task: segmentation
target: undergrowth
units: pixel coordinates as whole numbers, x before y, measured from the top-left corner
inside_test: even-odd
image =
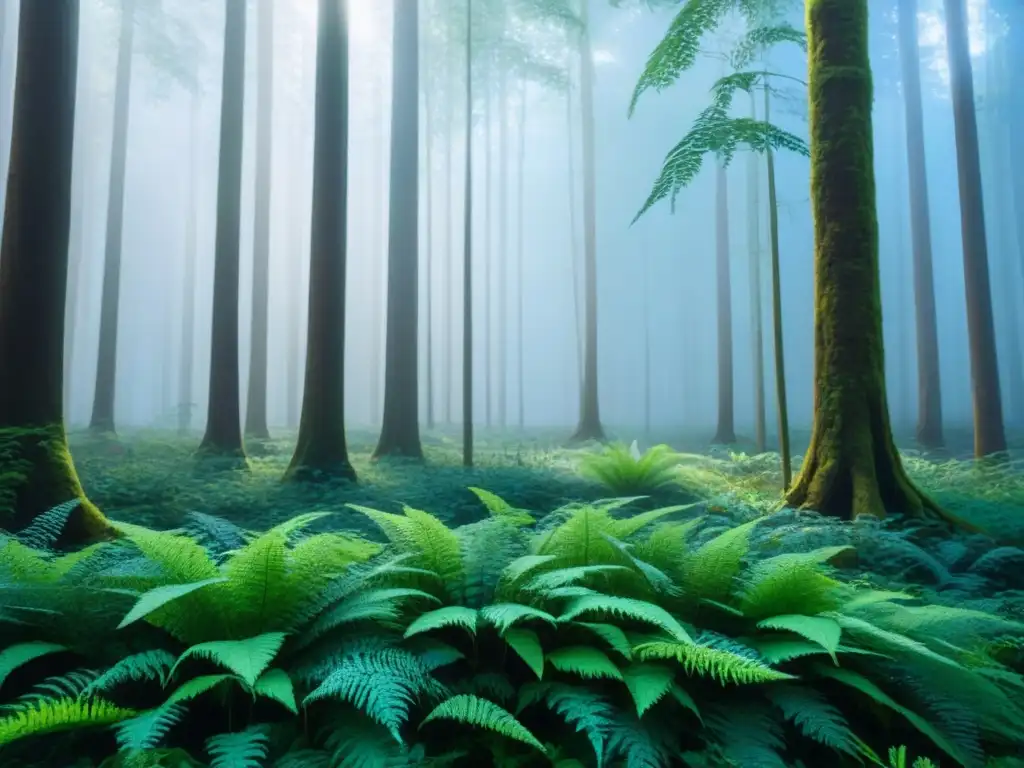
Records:
[[[224,768],[434,765],[483,766],[807,766],[886,765],[890,745],[903,744],[919,759],[952,766],[1006,765],[1024,738],[1024,681],[1018,653],[1024,624],[986,609],[946,605],[844,576],[850,545],[781,549],[760,531],[772,517],[719,527],[690,503],[640,510],[634,498],[566,505],[541,519],[483,489],[468,490],[487,516],[454,529],[432,514],[406,506],[398,514],[356,504],[349,508],[378,530],[384,543],[348,533],[311,531],[332,513],[307,512],[260,533],[204,513],[190,513],[177,531],[160,531],[122,522],[123,539],[64,555],[49,551],[74,503],[55,508],[30,528],[0,541],[0,750],[2,765],[101,765],[106,768],[196,765]]]

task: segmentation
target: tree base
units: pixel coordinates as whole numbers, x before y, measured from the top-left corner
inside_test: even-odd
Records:
[[[569,444],[577,444],[591,441],[602,442],[606,442],[607,438],[603,428],[600,422],[587,420],[580,423],[574,433],[569,437]]]
[[[305,441],[302,437],[300,429],[300,438],[288,467],[283,476],[283,481],[308,482],[328,482],[340,480],[356,483],[357,475],[350,461],[342,438],[341,449],[332,441],[321,442]]]
[[[0,430],[0,453],[4,458],[4,472],[0,477],[0,525],[12,531],[18,531],[30,525],[40,515],[56,506],[77,498],[81,502],[69,517],[57,545],[61,549],[93,542],[117,538],[119,534],[108,519],[86,498],[73,464],[62,424],[41,428],[9,428]]]
[[[417,439],[416,444],[379,443],[375,449],[371,457],[371,461],[376,461],[383,458],[394,458],[420,462],[424,461],[424,454],[421,445]]]
[[[730,430],[724,430],[720,428],[716,433],[711,442],[714,445],[733,445],[738,442],[734,431]]]
[[[203,441],[193,455],[202,465],[204,469],[213,469],[219,471],[230,471],[247,470],[251,468],[244,450],[234,449],[225,449]]]

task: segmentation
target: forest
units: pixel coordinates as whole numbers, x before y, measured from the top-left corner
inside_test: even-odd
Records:
[[[0,767],[5,768],[370,768],[420,766],[523,768],[1024,768],[1024,144],[1024,4],[1017,0],[0,0]]]

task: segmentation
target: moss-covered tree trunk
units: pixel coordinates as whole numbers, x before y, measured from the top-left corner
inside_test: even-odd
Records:
[[[417,3],[399,4],[394,15],[394,49],[390,181],[384,410],[381,432],[374,456],[397,455],[415,458],[423,457],[419,429],[418,303],[419,125],[419,17]]]
[[[121,271],[127,151],[132,63],[136,0],[125,0],[122,5],[115,83],[113,129],[108,196],[97,365],[90,430],[102,433],[115,431],[115,419],[117,339],[119,327],[119,302]]]
[[[347,4],[329,0],[319,0],[315,103],[312,226],[310,248],[309,305],[305,381],[298,440],[285,477],[297,479],[336,478],[356,479],[347,452],[344,415],[344,370],[347,248],[347,193],[349,117],[348,108],[349,85]]]
[[[603,440],[605,436],[600,417],[598,383],[598,327],[596,232],[596,172],[594,94],[594,65],[588,25],[588,7],[590,0],[583,0],[581,7],[582,26],[579,37],[581,129],[582,151],[584,255],[584,328],[582,390],[579,423],[573,437],[575,441],[592,440]]]
[[[256,138],[255,221],[253,245],[253,273],[248,390],[246,405],[245,435],[260,440],[270,438],[267,419],[268,338],[270,237],[272,174],[273,82],[274,66],[273,1],[259,4],[257,53],[258,65],[257,117]]]
[[[85,497],[68,449],[64,426],[62,397],[63,355],[71,206],[72,162],[77,67],[79,3],[75,0],[54,0],[44,3],[27,3],[21,8],[12,134],[11,171],[6,181],[3,236],[0,248],[0,455],[5,457],[0,478],[0,498],[7,509],[0,509],[3,528],[19,529],[50,508],[76,498],[82,500],[64,533],[71,540],[95,539],[111,533],[109,522]]]
[[[955,132],[964,261],[964,271],[974,415],[974,456],[981,457],[1005,451],[1007,447],[1004,428],[991,293],[976,112],[966,13],[963,0],[945,0],[946,37]]]
[[[904,471],[891,434],[885,384],[872,131],[872,77],[868,55],[868,0],[807,0],[811,173],[811,199],[814,223],[815,340],[814,415],[811,441],[800,473],[786,499],[791,505],[845,518],[867,515],[882,517],[888,510],[920,516],[925,513],[942,514],[938,507],[915,488]]]
[[[240,411],[239,340],[239,282],[242,162],[246,28],[246,0],[227,0],[226,8],[219,153],[216,232],[215,239],[214,274],[208,414],[205,434],[200,446],[201,453],[234,457],[244,456]]]

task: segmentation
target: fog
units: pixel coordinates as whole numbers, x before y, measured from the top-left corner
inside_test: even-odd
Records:
[[[632,225],[667,154],[705,106],[731,40],[728,30],[707,42],[707,55],[672,88],[643,94],[631,118],[627,106],[648,55],[662,37],[676,9],[618,8],[595,0],[590,6],[596,82],[595,93],[600,416],[614,434],[630,439],[641,431],[649,385],[651,420],[659,430],[682,429],[711,438],[716,421],[715,170],[711,159],[672,207],[662,201]],[[132,57],[115,407],[117,427],[172,426],[181,403],[180,377],[189,207],[196,209],[194,428],[202,428],[207,402],[224,18],[222,3],[193,0],[139,0]],[[500,110],[498,79],[475,74],[475,422],[500,428],[497,396],[503,350],[508,427],[519,424],[518,262],[521,253],[523,423],[528,427],[572,428],[579,415],[578,314],[573,288],[582,255],[579,92],[554,83],[508,81],[506,110]],[[379,425],[382,397],[393,5],[413,0],[351,0],[346,409],[350,426]],[[311,210],[316,0],[275,0],[268,421],[273,433],[294,426],[305,331]],[[460,421],[463,126],[462,50],[440,44],[430,33],[433,17],[458,0],[423,0],[421,53],[420,304],[421,420],[426,421],[428,364],[435,422]],[[75,140],[72,261],[79,260],[69,287],[73,341],[66,408],[72,428],[89,424],[95,386],[110,168],[120,0],[83,0]],[[872,0],[872,61],[875,73],[874,136],[889,401],[896,434],[911,436],[918,410],[907,161],[894,0]],[[921,0],[920,41],[944,418],[949,430],[971,428],[972,412],[955,144],[940,1]],[[1011,136],[1001,104],[1009,99],[1003,30],[983,0],[970,0],[971,35],[1002,392],[1007,426],[1024,427],[1021,329],[1024,289],[1006,149]],[[791,426],[806,431],[811,420],[813,351],[812,231],[808,159],[782,151],[777,158],[785,345]],[[754,414],[750,254],[749,155],[741,151],[728,167],[736,425],[739,434],[752,435]],[[258,5],[272,0],[251,0],[248,11],[241,249],[240,365],[243,406],[248,375],[255,203]],[[0,68],[0,173],[5,177],[15,65],[17,3],[0,2],[6,21]],[[767,213],[758,218],[769,433],[774,434]],[[782,127],[806,138],[806,101],[798,82],[772,118]],[[778,49],[772,70],[801,80],[807,63],[798,50]],[[572,59],[540,28],[536,48],[557,68]],[[500,243],[502,152],[507,161],[507,248]],[[500,146],[498,123],[507,123],[506,146]],[[520,214],[517,191],[520,171],[525,192]]]

